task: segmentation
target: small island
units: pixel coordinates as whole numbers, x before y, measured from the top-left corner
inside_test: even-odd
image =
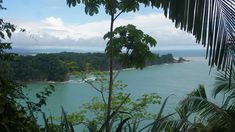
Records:
[[[175,61],[177,61],[177,63],[189,62],[187,61],[190,61],[183,58],[184,57],[179,57],[179,59]]]
[[[93,70],[102,71],[107,71],[108,69],[108,63],[106,55],[103,53],[78,53],[66,52],[62,52],[60,53],[39,54],[32,56],[29,55],[25,56],[19,55],[9,64],[10,66],[9,72],[11,72],[11,76],[14,80],[18,80],[20,82],[43,81],[56,81],[60,82],[69,80],[69,75],[80,72],[86,70],[87,66],[91,67]],[[173,55],[172,54],[168,54],[164,55],[155,54],[155,57],[151,60],[146,61],[146,66],[156,65],[168,63],[181,63],[187,61],[183,58],[181,56],[178,60],[174,59]]]

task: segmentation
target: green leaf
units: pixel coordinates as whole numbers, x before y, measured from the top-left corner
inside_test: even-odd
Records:
[[[166,104],[168,100],[172,95],[170,95],[166,98],[165,99],[163,103],[158,114],[157,119],[161,119],[159,118],[161,117]]]
[[[145,65],[145,62],[154,58],[154,54],[150,51],[150,47],[152,47],[156,46],[156,40],[150,36],[146,34],[144,34],[141,30],[135,29],[137,28],[133,25],[129,24],[126,26],[122,26],[118,27],[114,30],[113,35],[114,35],[112,49],[110,46],[109,41],[105,51],[107,55],[110,55],[111,49],[113,50],[113,57],[119,60],[119,61],[124,68],[129,67],[134,67],[142,69]],[[108,33],[104,35],[104,39],[110,39],[111,35],[112,34]]]
[[[116,130],[116,132],[122,132],[122,128],[125,124],[125,123],[132,118],[129,117],[121,121]]]

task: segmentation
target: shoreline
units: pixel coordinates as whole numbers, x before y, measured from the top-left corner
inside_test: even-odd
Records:
[[[71,81],[69,78],[71,77],[76,77],[77,79],[78,75],[72,74],[68,74],[69,77],[68,76],[68,80],[62,81],[34,81],[24,82],[25,84],[36,83],[46,83],[50,84],[63,83],[67,83]],[[177,64],[183,63],[187,63],[193,60],[186,59],[185,56],[183,59],[185,59],[183,62],[177,62],[177,59],[173,58],[175,59],[175,62],[169,63],[165,63],[150,65],[144,67],[143,69],[145,68],[157,66],[162,65]],[[137,68],[126,68],[122,69],[122,71],[136,70],[135,69]],[[107,73],[110,71],[100,71],[103,72]],[[114,70],[114,72],[116,72],[119,70]]]
[[[152,67],[156,66],[163,65],[175,64],[188,63],[192,61],[198,61],[207,62],[208,60],[207,61],[205,57],[197,57],[199,56],[193,57],[182,57],[182,58],[186,60],[182,62],[177,62],[177,60],[181,57],[176,56],[174,56],[175,62],[169,63],[164,63],[152,65],[145,66],[144,68]],[[71,77],[75,77],[79,75],[72,74],[68,74],[69,77],[68,78],[68,80],[62,81],[31,81],[21,83],[24,84],[28,85],[26,84],[37,83],[46,83],[50,84],[63,83],[67,83],[71,80],[69,78]],[[125,69],[121,69],[124,71],[134,70],[137,68],[123,68]],[[110,71],[100,71],[103,72],[107,72],[107,73]],[[117,72],[117,70],[114,70],[114,72]]]

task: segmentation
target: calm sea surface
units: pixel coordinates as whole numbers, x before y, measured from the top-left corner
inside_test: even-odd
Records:
[[[186,58],[191,60],[188,62],[184,63],[166,64],[147,67],[142,70],[138,70],[132,69],[128,70],[124,70],[119,74],[118,79],[124,81],[122,82],[128,85],[124,90],[127,93],[131,93],[131,98],[139,98],[142,94],[155,92],[161,96],[163,102],[163,99],[171,94],[175,94],[168,101],[166,108],[166,113],[168,112],[174,111],[174,108],[179,100],[185,97],[187,93],[191,92],[193,89],[197,88],[199,84],[203,84],[206,88],[208,96],[212,97],[211,96],[211,89],[213,88],[215,73],[213,70],[209,76],[209,72],[210,69],[205,58],[194,57],[192,58]],[[79,111],[81,105],[90,101],[93,96],[99,96],[97,92],[87,84],[78,82],[78,78],[72,77],[69,82],[59,83],[52,83],[55,87],[56,91],[48,98],[47,102],[47,106],[44,107],[44,111],[45,111],[47,115],[59,116],[61,111],[61,106],[63,106],[67,112],[74,112]],[[48,83],[37,82],[39,83],[34,83],[28,84],[28,87],[26,91],[33,99],[36,92],[42,91],[43,87],[48,86]],[[160,104],[150,110],[153,112],[157,112],[159,110]]]

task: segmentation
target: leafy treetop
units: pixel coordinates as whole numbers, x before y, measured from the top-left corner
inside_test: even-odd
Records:
[[[129,24],[126,26],[121,26],[115,29],[113,33],[114,36],[113,41],[113,56],[118,59],[121,63],[123,67],[133,67],[140,68],[142,69],[145,65],[146,60],[150,60],[154,58],[154,54],[150,51],[150,47],[156,46],[157,43],[155,39],[148,35],[143,33],[143,31],[137,29],[134,25]],[[104,35],[104,39],[109,39],[108,44],[106,48],[106,52],[109,56],[110,52],[110,40],[111,34],[110,32]]]
[[[123,12],[129,12],[133,11],[134,12],[139,10],[140,4],[144,4],[145,6],[149,6],[151,5],[152,7],[156,5],[157,4],[161,4],[155,0],[67,0],[67,3],[69,7],[74,7],[78,4],[84,4],[85,6],[85,13],[91,15],[98,14],[99,12],[99,8],[104,5],[106,14],[116,14],[118,11]]]

